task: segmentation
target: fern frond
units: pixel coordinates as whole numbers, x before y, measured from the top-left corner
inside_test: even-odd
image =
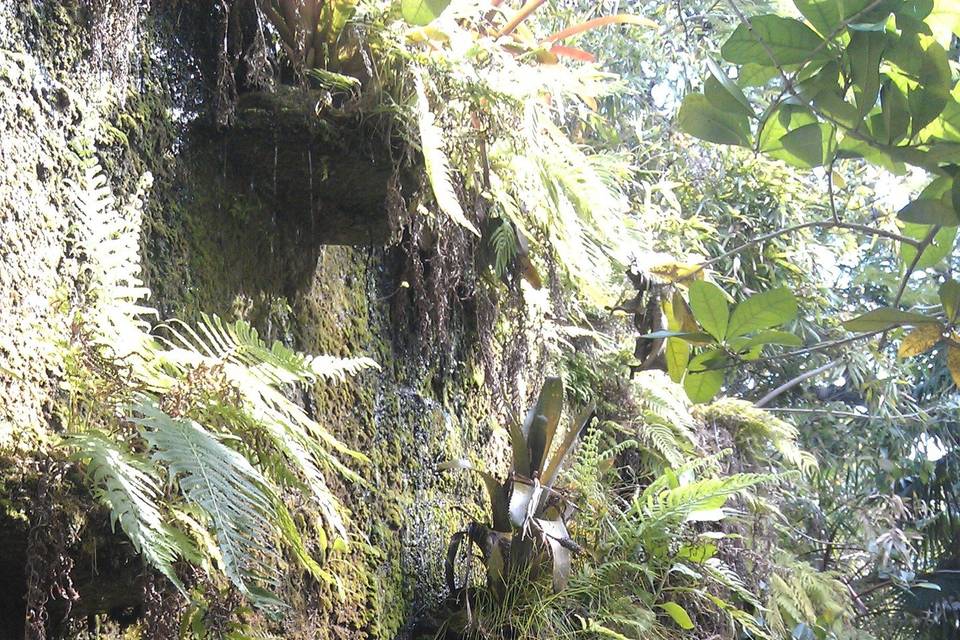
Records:
[[[190,558],[197,555],[186,540],[167,524],[161,505],[163,493],[156,479],[161,474],[149,462],[136,456],[101,432],[91,430],[80,434],[70,434],[65,443],[74,450],[72,458],[83,462],[87,473],[91,490],[96,498],[110,510],[113,526],[118,523],[138,553],[142,553],[147,562],[169,579],[181,592],[186,593],[172,565],[180,557]]]
[[[275,534],[279,527],[274,505],[277,501],[263,475],[244,457],[193,420],[173,418],[162,411],[152,400],[145,398],[134,409],[143,436],[150,445],[154,461],[163,464],[188,501],[203,509],[209,518],[221,553],[225,573],[238,590],[259,606],[266,608],[277,608],[282,604],[270,593],[277,585],[276,571],[282,563]]]
[[[808,473],[818,468],[814,455],[801,449],[798,443],[799,434],[794,426],[757,407],[753,403],[735,398],[724,397],[708,405],[700,405],[695,410],[704,420],[716,422],[731,432],[739,446],[739,450],[758,459],[764,459],[768,457],[763,448],[767,445],[771,445],[784,461]]]
[[[512,224],[509,220],[504,219],[501,223],[492,233],[490,239],[490,243],[493,249],[494,257],[494,269],[496,274],[501,277],[507,274],[510,265],[517,256],[519,252],[519,242]]]
[[[440,128],[436,125],[434,116],[430,109],[429,101],[427,97],[422,74],[418,72],[413,75],[417,99],[417,109],[418,123],[421,145],[427,177],[432,189],[438,207],[457,224],[479,237],[479,231],[466,217],[451,181],[449,161],[443,148],[443,137]]]

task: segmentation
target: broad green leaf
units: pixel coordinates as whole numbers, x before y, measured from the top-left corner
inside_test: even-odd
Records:
[[[766,330],[748,338],[741,338],[739,342],[730,341],[730,347],[740,352],[750,349],[756,346],[761,346],[770,344],[774,345],[799,346],[803,343],[802,339],[797,335],[784,331]]]
[[[916,269],[925,269],[936,265],[952,252],[958,230],[957,226],[944,227],[935,235],[933,240],[925,249],[916,264]],[[931,226],[907,223],[903,225],[901,233],[905,236],[920,240],[926,238],[929,233]],[[908,265],[913,262],[917,249],[913,246],[906,244],[900,244],[900,257],[903,264]]]
[[[709,56],[706,61],[710,74],[705,83],[704,93],[709,101],[719,109],[741,114],[749,118],[754,118],[755,114],[748,100],[740,89]]]
[[[885,80],[880,93],[882,110],[881,114],[886,134],[886,140],[875,131],[874,135],[880,140],[889,144],[896,144],[906,136],[909,130],[911,118],[907,98],[895,83],[889,80]]]
[[[725,362],[725,358],[721,351],[711,350],[699,354],[690,360],[687,372],[682,383],[689,399],[696,404],[710,401],[721,390],[724,379],[724,369],[720,368]]]
[[[688,134],[703,140],[720,144],[750,146],[750,127],[748,119],[745,115],[726,112],[714,106],[704,94],[693,93],[685,96],[678,114],[678,123],[681,130]]]
[[[841,24],[841,9],[839,0],[794,0],[794,4],[807,21],[825,38],[831,35]]]
[[[845,127],[852,129],[856,129],[861,119],[861,114],[857,107],[843,99],[837,92],[828,89],[820,92],[812,99],[817,109],[831,120]]]
[[[685,630],[690,630],[696,628],[687,612],[679,604],[672,602],[655,605],[664,610],[673,620],[680,627]]]
[[[813,168],[827,163],[832,151],[834,140],[834,130],[831,124],[824,123],[806,125],[788,133],[782,137],[780,141],[786,153],[782,159],[800,168]]]
[[[723,45],[721,49],[721,54],[725,60],[737,64],[753,63],[768,66],[786,65],[802,63],[812,57],[823,41],[813,30],[799,20],[769,14],[748,19],[751,27],[741,23]],[[816,56],[824,56],[826,52],[825,48],[820,48]]]
[[[912,357],[927,352],[938,344],[942,337],[943,327],[939,323],[935,324],[926,324],[915,328],[904,336],[898,349],[898,357],[903,358]]]
[[[667,371],[672,381],[680,384],[689,361],[691,346],[686,342],[678,338],[667,338],[665,345],[665,356]]]
[[[701,331],[692,332],[684,331],[662,330],[639,336],[640,338],[649,339],[674,338],[680,338],[692,342],[713,341],[712,337],[708,334]]]
[[[797,302],[793,293],[788,287],[778,287],[749,297],[734,308],[727,329],[726,337],[730,338],[742,336],[763,329],[767,329],[787,323],[796,318],[797,312]]]
[[[773,78],[777,77],[778,73],[775,67],[766,66],[753,63],[749,63],[739,67],[738,72],[737,84],[742,87],[758,87],[766,85]]]
[[[944,48],[950,48],[953,35],[960,35],[960,5],[954,0],[935,0],[932,11],[926,19],[926,23],[930,26],[934,36]]]
[[[689,305],[697,322],[711,335],[719,341],[725,337],[730,316],[726,294],[715,284],[705,281],[697,281],[690,284],[689,289]]]
[[[902,311],[891,307],[882,307],[868,312],[841,324],[846,330],[856,332],[869,332],[880,331],[899,326],[918,326],[926,324],[939,323],[936,319],[922,314]]]
[[[952,207],[937,199],[919,199],[910,203],[898,212],[897,217],[906,222],[924,225],[939,225],[951,227],[957,226],[960,222]]]
[[[761,122],[758,132],[760,151],[777,159],[785,160],[792,155],[784,149],[782,139],[787,133],[817,122],[817,118],[808,108],[790,104],[783,104],[767,113]]]
[[[930,42],[924,51],[919,72],[919,88],[908,90],[908,102],[912,119],[913,133],[916,134],[940,115],[946,106],[949,99],[952,86],[951,73],[946,52],[938,42]]]
[[[851,77],[854,83],[854,95],[860,114],[864,115],[872,109],[878,97],[880,88],[880,81],[879,68],[882,55],[887,43],[885,33],[855,31],[851,35],[851,40],[847,50],[847,54],[850,65]]]
[[[428,24],[438,17],[449,5],[452,0],[401,0],[401,11],[403,18],[408,24],[416,26],[424,26]]]
[[[960,316],[960,283],[950,278],[942,284],[938,292],[948,323],[954,323]]]

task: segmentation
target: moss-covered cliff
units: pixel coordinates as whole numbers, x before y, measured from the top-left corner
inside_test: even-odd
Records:
[[[352,119],[291,128],[270,112],[263,123],[219,131],[211,124],[216,75],[209,43],[217,37],[217,12],[203,3],[125,2],[37,2],[0,4],[0,345],[0,478],[4,513],[0,527],[0,638],[22,637],[26,604],[45,601],[46,624],[28,623],[28,631],[78,637],[93,628],[108,632],[130,622],[147,637],[164,637],[160,618],[182,615],[182,605],[110,529],[109,518],[78,485],[76,472],[53,444],[63,428],[62,354],[57,346],[71,331],[61,303],[72,295],[86,258],[74,243],[79,229],[97,222],[81,217],[72,204],[83,161],[95,159],[102,165],[121,206],[144,206],[141,246],[152,304],[168,317],[196,318],[201,311],[250,320],[264,335],[310,353],[372,356],[382,368],[337,385],[321,384],[298,400],[337,436],[372,459],[360,472],[366,483],[334,486],[349,510],[350,550],[331,553],[326,564],[341,580],[338,586],[319,585],[291,568],[281,594],[294,606],[281,622],[249,617],[253,626],[287,637],[392,638],[412,631],[422,610],[442,596],[442,562],[448,538],[464,521],[464,512],[482,509],[481,488],[467,479],[438,474],[435,463],[456,456],[504,460],[505,440],[491,407],[503,402],[490,397],[474,346],[475,320],[466,308],[453,309],[441,348],[426,354],[406,317],[417,314],[386,239],[387,143]],[[225,593],[222,606],[245,618]],[[255,103],[248,114],[264,114]]]

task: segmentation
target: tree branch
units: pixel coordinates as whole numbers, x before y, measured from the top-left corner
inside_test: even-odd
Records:
[[[743,251],[752,246],[780,236],[810,228],[832,229],[831,228],[850,230],[887,239],[919,248],[922,242],[893,232],[871,227],[867,225],[830,220],[831,221],[813,221],[799,224],[784,228],[755,237],[734,248],[715,257],[705,261],[676,281],[683,281],[689,279],[701,271],[720,261]]]
[[[783,393],[803,382],[808,379],[816,376],[842,363],[842,360],[836,359],[826,364],[797,376],[781,385],[768,393],[755,403],[756,407],[763,407],[768,403]]]

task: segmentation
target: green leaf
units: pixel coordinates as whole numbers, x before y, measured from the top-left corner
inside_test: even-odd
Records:
[[[935,234],[933,241],[926,247],[916,264],[916,269],[925,269],[937,265],[952,252],[957,235],[958,226],[943,227],[943,228]],[[906,223],[900,232],[905,236],[920,240],[926,238],[931,228],[929,225]],[[901,244],[900,249],[900,257],[903,264],[908,265],[913,262],[917,250],[913,245]]]
[[[661,330],[639,336],[640,338],[649,339],[672,338],[681,338],[690,341],[700,342],[713,340],[709,334],[702,332],[675,331],[669,330]]]
[[[403,18],[408,24],[416,26],[424,26],[428,24],[438,17],[449,5],[452,0],[401,0],[401,11]]]
[[[691,630],[696,628],[687,612],[679,604],[672,602],[667,602],[667,603],[655,605],[662,609],[684,630]]]
[[[722,388],[724,378],[723,368],[706,368],[708,367],[719,367],[725,363],[725,357],[723,353],[717,350],[709,350],[699,354],[691,359],[683,383],[684,389],[689,399],[695,403],[709,402]]]
[[[554,435],[561,415],[563,403],[563,384],[559,377],[550,377],[545,380],[536,404],[530,408],[524,422],[522,431],[528,446],[531,473],[541,471],[545,456],[551,447]]]
[[[786,153],[783,159],[797,167],[804,168],[812,168],[826,164],[831,154],[834,140],[834,130],[831,124],[824,123],[806,125],[786,134],[780,141]]]
[[[711,74],[705,82],[704,93],[711,104],[721,110],[740,114],[753,119],[755,114],[748,100],[740,89],[712,59],[708,57],[706,63]]]
[[[874,106],[878,97],[880,89],[879,67],[882,55],[887,43],[886,33],[853,31],[851,35],[851,40],[847,50],[847,55],[850,63],[851,77],[854,83],[854,95],[861,116],[868,113]]]
[[[713,106],[705,95],[697,93],[693,93],[685,96],[678,114],[678,123],[681,130],[688,134],[703,140],[720,144],[750,146],[750,128],[748,119],[745,115],[726,112]]]
[[[883,84],[880,94],[882,111],[881,115],[886,135],[886,144],[895,144],[903,139],[908,133],[911,118],[907,98],[895,83],[887,79]],[[884,139],[875,131],[874,135],[884,143]]]
[[[906,222],[924,225],[938,225],[954,227],[960,224],[960,220],[953,209],[941,200],[919,199],[910,203],[898,212],[897,217]]]
[[[731,348],[740,353],[747,351],[757,346],[761,346],[770,344],[790,346],[800,346],[803,340],[797,335],[784,331],[766,330],[748,338],[744,337],[729,342]]]
[[[715,284],[705,281],[694,281],[689,287],[689,303],[695,319],[707,332],[719,341],[725,337],[730,316],[726,294]]]
[[[795,6],[804,17],[823,37],[829,37],[841,24],[841,18],[840,3],[836,0],[794,0]]]
[[[938,42],[931,42],[924,51],[919,72],[919,88],[908,90],[908,103],[912,119],[912,132],[915,136],[928,124],[932,122],[939,116],[946,106],[949,99],[952,86],[951,73],[946,52]]]
[[[667,338],[665,345],[665,356],[667,371],[672,381],[676,383],[680,383],[689,361],[691,348],[689,344],[683,340],[676,338]]]
[[[414,75],[417,100],[417,112],[420,138],[425,168],[438,207],[455,222],[478,237],[480,233],[470,220],[466,217],[451,180],[449,161],[444,150],[442,131],[435,121],[435,117],[431,111],[421,73]]]
[[[943,306],[948,323],[954,323],[960,315],[960,284],[953,279],[949,279],[942,284],[939,290],[939,297]]]
[[[797,303],[793,292],[787,287],[778,287],[749,297],[734,308],[726,333],[727,338],[739,337],[762,329],[766,329],[781,325],[791,321],[797,317]]]
[[[842,325],[846,330],[856,332],[873,332],[901,326],[916,326],[924,324],[937,323],[936,319],[922,314],[902,311],[891,307],[882,307],[868,312],[862,315],[842,323]]]
[[[778,75],[777,70],[773,67],[765,66],[753,63],[749,63],[739,67],[738,72],[737,84],[742,87],[758,87],[763,86]]]
[[[759,127],[759,147],[760,151],[772,157],[786,161],[793,156],[784,148],[782,139],[788,133],[804,126],[817,123],[817,117],[806,107],[789,104],[783,104],[768,112]]]
[[[769,14],[749,19],[750,27],[744,24],[739,25],[721,48],[721,54],[725,60],[737,64],[753,63],[768,66],[781,66],[805,62],[824,41],[815,32],[799,20]],[[816,56],[823,57],[826,53],[825,48],[821,48]]]

